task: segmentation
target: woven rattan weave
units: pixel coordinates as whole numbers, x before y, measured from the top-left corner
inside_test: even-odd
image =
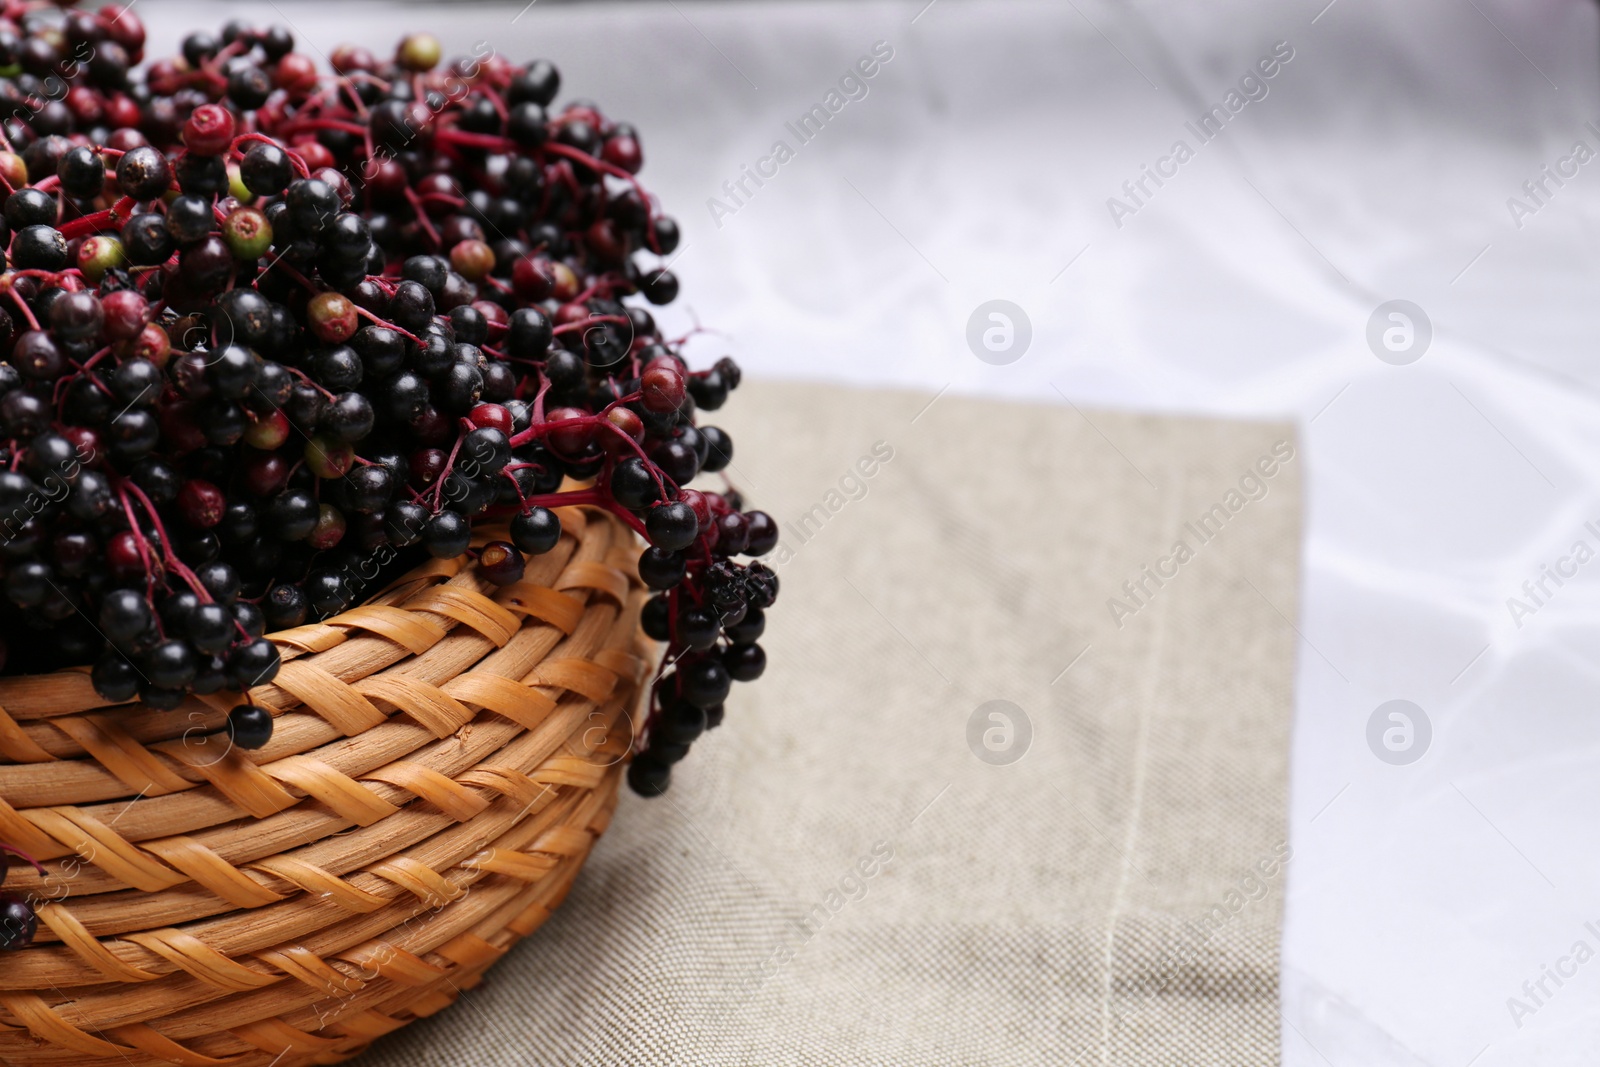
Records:
[[[0,679],[0,838],[41,860],[48,877],[15,865],[6,887],[41,900],[35,944],[0,958],[0,1061],[6,1064],[295,1065],[345,1060],[381,1035],[445,1006],[560,903],[611,812],[651,661],[638,627],[637,541],[623,523],[595,508],[566,508],[558,548],[529,560],[525,580],[502,589],[478,579],[468,560],[428,562],[357,609],[273,636],[285,659],[277,680],[250,695],[277,715],[270,744],[252,753],[233,748],[218,730],[238,695],[195,699],[173,712],[101,707],[84,672]]]

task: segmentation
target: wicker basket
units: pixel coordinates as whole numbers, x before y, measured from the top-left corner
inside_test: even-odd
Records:
[[[414,570],[368,603],[330,620],[272,635],[285,660],[276,682],[251,693],[279,716],[271,743],[254,753],[231,748],[218,729],[238,695],[193,700],[175,712],[102,708],[81,670],[0,681],[0,838],[42,860],[47,878],[15,865],[5,888],[44,900],[34,945],[0,959],[0,1062],[7,1064],[246,1065],[330,1063],[353,1056],[378,1037],[446,1005],[559,904],[612,812],[652,654],[638,627],[637,541],[618,520],[595,508],[566,508],[559,547],[530,561],[524,581],[500,590],[480,580],[463,560],[435,561]]]

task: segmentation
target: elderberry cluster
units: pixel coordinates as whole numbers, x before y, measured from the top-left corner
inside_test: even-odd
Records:
[[[741,376],[731,358],[694,372],[645,306],[672,302],[679,282],[660,262],[678,246],[678,228],[639,183],[639,134],[585,101],[556,106],[560,74],[544,60],[519,67],[493,54],[444,64],[435,38],[412,34],[384,61],[358,46],[336,49],[323,75],[284,29],[230,23],[217,35],[191,33],[178,56],[143,65],[144,28],[128,7],[65,11],[31,0],[0,0],[0,353],[0,632],[9,671],[87,664],[102,697],[170,710],[193,694],[246,691],[275,677],[279,654],[265,635],[349,609],[419,558],[469,554],[475,526],[507,531],[476,551],[479,575],[502,586],[521,581],[527,556],[551,551],[562,537],[557,507],[592,504],[620,515],[649,541],[638,570],[652,591],[642,627],[668,646],[630,782],[641,794],[659,794],[693,739],[721,721],[730,684],[762,673],[764,613],[777,594],[777,575],[751,558],[774,548],[778,528],[721,479],[721,490],[688,486],[729,466],[732,440],[696,417],[721,406]],[[271,740],[272,714],[244,700],[228,718],[234,743],[256,749]]]

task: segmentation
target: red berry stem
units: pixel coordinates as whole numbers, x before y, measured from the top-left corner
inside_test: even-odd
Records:
[[[644,202],[647,212],[646,236],[652,251],[660,254],[653,226],[649,224],[655,220],[655,210],[651,197],[636,177],[632,173],[573,147],[555,142],[550,142],[543,145],[543,150],[583,164],[595,170],[629,182]]]
[[[10,845],[0,843],[0,852],[8,853],[17,857],[32,866],[40,877],[49,877],[48,871],[32,856],[26,852]]]
[[[435,482],[432,507],[435,512],[439,511],[442,491],[445,480],[452,471],[454,463],[465,436],[458,435],[455,440],[444,466]]]
[[[385,320],[358,304],[353,304],[356,314],[367,319],[375,324],[394,331],[406,337],[420,345],[425,343],[414,334],[395,324]]]
[[[40,330],[40,325],[32,310],[13,286],[7,286],[7,291],[21,310],[34,331]]]
[[[423,203],[418,193],[409,184],[405,189],[405,196],[416,212],[417,220],[433,247],[441,247],[443,242],[437,230],[428,217]]]
[[[161,552],[165,559],[167,568],[184,580],[200,599],[202,603],[212,603],[212,597],[198,578],[173,552],[171,542],[158,511],[140,487],[130,479],[120,479],[119,488],[134,493],[151,519],[161,543]],[[138,539],[143,540],[143,533],[137,533]],[[135,523],[134,530],[139,530]]]
[[[357,123],[334,119],[319,119],[304,119],[293,122],[281,129],[275,131],[279,137],[288,138],[298,133],[322,130],[336,130],[354,134],[363,134],[367,132],[367,127]]]
[[[155,586],[157,566],[151,555],[149,544],[138,524],[137,518],[126,490],[127,481],[123,480],[116,484],[117,493],[130,527],[130,532],[144,569],[147,588],[153,596]]]
[[[111,208],[83,216],[70,222],[65,223],[59,228],[62,235],[69,240],[81,237],[119,229],[131,215],[131,210],[135,203],[131,198],[125,197]]]
[[[614,316],[592,315],[585,319],[559,325],[554,327],[552,331],[553,335],[559,336],[565,334],[589,329],[596,323],[613,323],[625,325],[630,321],[624,316]]]
[[[230,153],[242,153],[239,146],[247,142],[254,142],[266,144],[280,148],[284,151],[301,177],[309,177],[310,171],[302,155],[289,146],[284,144],[273,138],[257,132],[242,134],[235,138],[230,149]]]
[[[586,505],[602,507],[624,521],[641,536],[648,539],[648,533],[643,523],[633,514],[619,505],[607,493],[595,488],[529,496],[525,498],[525,506],[553,508]]]

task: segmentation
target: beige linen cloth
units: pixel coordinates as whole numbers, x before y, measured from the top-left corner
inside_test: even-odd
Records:
[[[540,1065],[1254,1065],[1279,1063],[1278,942],[1285,877],[1285,768],[1294,656],[1302,461],[1290,426],[1125,414],[819,386],[749,382],[708,419],[733,435],[735,483],[783,523],[780,600],[768,617],[769,668],[757,685],[736,685],[723,726],[699,740],[663,799],[626,797],[564,906],[453,1007],[379,1043],[362,1062],[381,1067]]]

